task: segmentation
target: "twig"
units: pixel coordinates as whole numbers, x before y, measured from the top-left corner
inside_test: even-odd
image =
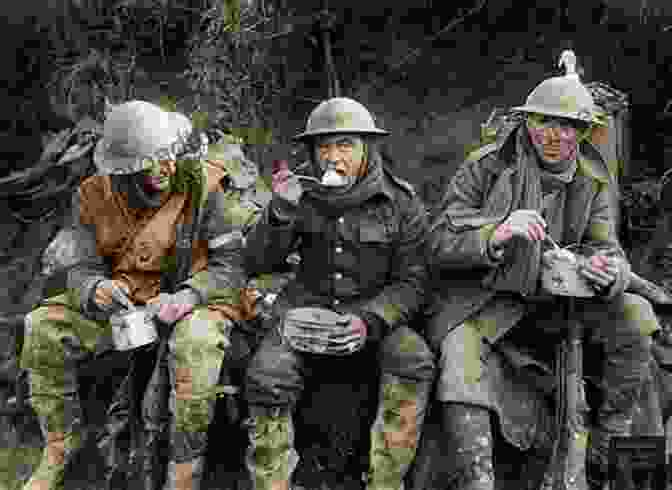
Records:
[[[424,39],[423,44],[429,45],[464,22],[467,18],[473,16],[484,8],[487,4],[489,0],[481,0],[479,4],[469,10],[464,14],[453,19],[437,33]],[[370,82],[359,87],[359,90],[370,88],[374,88],[385,79],[385,75],[397,70],[402,66],[418,56],[428,46],[420,46],[422,47],[410,49],[405,56],[397,63],[391,67],[385,74],[381,75]]]

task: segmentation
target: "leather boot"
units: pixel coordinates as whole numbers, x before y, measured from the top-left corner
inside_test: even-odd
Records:
[[[371,440],[370,467],[367,490],[402,490],[404,479],[415,457],[431,389],[431,382],[418,382],[383,373],[381,381],[381,392],[378,412],[372,428]]]
[[[290,411],[286,408],[268,408],[251,406],[250,410],[251,416],[246,422],[250,443],[246,456],[246,465],[252,484],[252,490],[289,490],[291,478],[299,459],[294,447],[294,431]]]
[[[446,456],[446,464],[451,466],[447,472],[450,476],[446,488],[453,490],[495,490],[495,477],[493,461],[493,438],[489,412],[487,408],[471,405],[451,402],[443,404],[444,449]]]

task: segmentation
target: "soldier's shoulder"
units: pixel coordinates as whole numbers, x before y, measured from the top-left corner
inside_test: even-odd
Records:
[[[398,194],[404,195],[404,198],[412,200],[418,197],[417,193],[414,187],[411,183],[406,180],[399,177],[390,172],[388,169],[384,169],[384,173],[387,181],[395,191],[396,190]]]
[[[500,146],[498,143],[491,143],[480,147],[472,151],[467,155],[466,160],[468,162],[479,162],[485,160],[491,160],[496,159],[496,154]]]

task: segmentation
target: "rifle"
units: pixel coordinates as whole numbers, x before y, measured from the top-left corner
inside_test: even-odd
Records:
[[[571,296],[560,298],[564,302],[565,318],[567,325],[567,335],[557,348],[555,372],[557,381],[556,400],[556,425],[557,431],[549,468],[542,483],[541,490],[571,490],[576,488],[575,483],[580,476],[576,470],[584,471],[585,465],[581,458],[585,460],[586,438],[579,433],[584,426],[581,412],[587,408],[582,381],[582,357],[583,325],[576,320],[575,313],[576,298]]]

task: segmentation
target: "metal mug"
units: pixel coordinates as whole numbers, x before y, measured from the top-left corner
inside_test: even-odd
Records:
[[[158,333],[153,320],[153,314],[144,309],[138,309],[131,311],[113,315],[110,319],[112,330],[113,343],[116,349],[121,351],[133,349],[153,343],[158,339]]]
[[[580,268],[585,264],[586,258],[575,254],[566,249],[559,250],[555,249],[545,252],[542,264],[541,280],[543,289],[547,292],[554,295],[578,297],[591,297],[595,296],[595,291],[579,273]]]

